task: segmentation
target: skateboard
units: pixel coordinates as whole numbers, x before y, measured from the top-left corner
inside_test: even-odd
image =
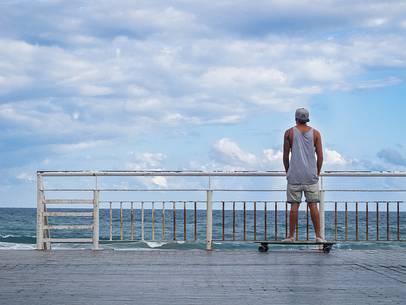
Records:
[[[286,245],[290,246],[301,245],[322,245],[322,251],[325,253],[329,253],[335,243],[335,242],[328,241],[324,242],[306,241],[283,242],[281,242],[283,241],[258,241],[260,242],[255,242],[260,244],[259,248],[258,246],[258,251],[261,252],[266,252],[270,249],[268,245],[272,244],[277,245]]]

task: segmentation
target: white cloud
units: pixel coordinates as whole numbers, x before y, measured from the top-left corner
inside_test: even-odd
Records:
[[[153,169],[157,170],[161,169],[163,161],[168,157],[166,155],[162,153],[157,153],[145,152],[143,153],[138,153],[136,154],[132,153],[133,157],[134,158],[130,161],[132,162],[127,163],[127,168],[133,170],[144,170],[149,169],[153,170]]]
[[[93,17],[99,21],[118,27],[127,28],[136,33],[152,33],[173,32],[178,31],[182,33],[195,30],[203,29],[204,26],[196,23],[196,19],[193,13],[183,11],[171,6],[162,8],[153,6],[141,8],[141,6],[134,6],[130,5],[127,9],[120,7],[114,8],[114,6],[108,5],[98,10],[100,15],[94,14]]]
[[[287,81],[287,76],[282,72],[276,69],[257,67],[244,68],[230,67],[217,67],[210,69],[202,75],[201,80],[204,86],[211,87],[220,87],[230,89],[245,87],[265,86],[269,87],[271,86],[285,84]]]
[[[394,77],[387,77],[389,78],[378,79],[374,79],[362,81],[359,82],[354,84],[338,84],[335,86],[337,89],[345,91],[346,90],[350,91],[351,90],[364,90],[369,89],[386,87],[395,85],[399,84],[403,82],[400,78]]]
[[[56,144],[50,145],[52,150],[55,152],[63,154],[66,153],[70,153],[84,150],[100,146],[111,144],[109,141],[101,140],[97,140],[93,141],[81,142],[76,143],[60,144]]]
[[[281,150],[278,150],[269,148],[262,151],[262,154],[257,155],[253,153],[244,150],[234,141],[228,138],[222,138],[215,143],[213,147],[214,148],[213,163],[201,168],[204,169],[211,168],[227,170],[282,170],[283,166],[282,162],[283,154]]]
[[[195,124],[199,124],[200,120],[200,118],[199,117],[191,116],[185,116],[180,113],[175,113],[166,113],[162,120],[170,125],[177,125],[183,123]]]
[[[282,163],[283,157],[283,152],[280,150],[269,149],[265,149],[263,152],[264,156],[264,161],[267,162],[273,163],[275,162]]]
[[[244,116],[242,115],[226,115],[222,117],[217,118],[208,122],[223,124],[231,124],[239,122],[243,120],[244,118]]]
[[[76,111],[77,112],[73,112],[72,115],[73,120],[78,120],[80,117],[80,113]]]
[[[215,143],[214,148],[224,156],[225,156],[231,160],[234,161],[241,162],[250,165],[256,164],[258,162],[257,158],[254,154],[247,152],[246,152],[240,148],[237,144],[230,139],[226,138],[221,139]]]
[[[256,155],[252,153],[244,151],[239,145],[230,139],[226,138],[222,138],[214,144],[214,148],[218,155],[214,155],[214,161],[220,162],[223,169],[246,170],[250,169],[253,170],[283,170],[283,151],[269,148],[263,150],[262,155]],[[360,163],[355,159],[346,159],[342,154],[335,150],[325,148],[324,159],[324,169],[329,170],[335,170],[346,169],[347,166],[352,166]],[[219,168],[219,164],[213,166]]]
[[[113,90],[110,88],[106,86],[85,85],[84,85],[80,87],[80,93],[86,96],[98,96],[107,95],[113,93]]]
[[[152,181],[152,183],[160,187],[167,187],[168,185],[167,178],[162,176],[157,176],[153,177],[151,181]]]
[[[332,150],[328,148],[326,148],[325,151],[325,158],[324,158],[326,166],[332,165],[335,166],[342,166],[346,165],[351,161],[346,160],[340,153],[334,150]]]
[[[383,25],[387,23],[388,21],[388,19],[386,18],[373,18],[366,21],[366,25],[370,27],[378,27]]]
[[[127,170],[162,170],[165,161],[168,157],[163,153],[153,153],[149,152],[137,153],[131,152],[132,160],[126,164]],[[157,186],[162,188],[168,187],[168,178],[163,176],[154,176],[152,177],[137,177],[136,180],[137,181],[149,188],[153,188]]]
[[[351,70],[351,66],[347,62],[343,61],[338,61],[333,59],[317,58],[313,58],[311,59],[307,59],[296,62],[296,68],[292,72],[302,79],[307,80],[311,80],[319,82],[338,82],[343,80],[345,76],[350,74]]]
[[[31,173],[24,172],[20,173],[15,177],[19,180],[21,180],[25,182],[30,182],[30,183],[35,181],[36,179],[34,175]]]

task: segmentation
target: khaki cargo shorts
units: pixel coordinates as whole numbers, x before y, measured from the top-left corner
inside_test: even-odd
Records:
[[[307,185],[301,184],[289,184],[288,182],[287,189],[287,202],[290,203],[299,203],[299,205],[302,201],[302,197],[303,193],[305,194],[305,198],[307,203],[317,203],[320,201],[319,190],[319,183]]]

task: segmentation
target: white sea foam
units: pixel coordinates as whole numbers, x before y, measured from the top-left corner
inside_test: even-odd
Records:
[[[17,236],[9,234],[5,234],[7,235],[0,234],[0,238],[4,238],[17,237]]]
[[[0,242],[0,250],[31,250],[36,249],[36,245],[34,244],[28,244],[14,243],[4,242]]]
[[[35,250],[36,248],[36,244],[17,243],[5,242],[0,242],[0,250]],[[91,249],[91,246],[87,247],[72,245],[61,244],[55,243],[56,244],[52,244],[52,249],[55,250],[82,250]]]
[[[0,234],[0,238],[34,238],[37,236],[35,235],[22,235],[6,234]]]
[[[166,242],[154,241],[144,241],[146,245],[147,244],[150,248],[155,248],[160,247],[166,244]]]
[[[152,251],[152,249],[148,248],[113,248],[114,251]]]

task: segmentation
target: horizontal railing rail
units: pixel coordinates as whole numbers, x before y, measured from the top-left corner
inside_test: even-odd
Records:
[[[213,178],[242,177],[284,177],[286,173],[277,171],[244,171],[228,172],[214,171],[210,172],[194,171],[37,171],[37,249],[49,249],[52,242],[92,242],[95,249],[99,248],[99,239],[106,242],[129,241],[205,241],[207,249],[211,249],[213,241],[220,242],[249,242],[261,240],[276,240],[287,237],[289,205],[275,196],[286,191],[284,188],[220,187],[213,185]],[[404,198],[397,200],[384,200],[377,198],[370,200],[326,200],[324,195],[333,193],[364,194],[405,193],[406,189],[391,187],[386,188],[334,187],[325,188],[322,182],[330,177],[341,178],[397,178],[406,177],[406,172],[383,172],[351,171],[339,172],[327,171],[320,175],[320,201],[319,206],[322,235],[329,240],[349,242],[372,241],[402,241],[403,208],[405,204]],[[192,177],[207,178],[207,181],[200,181],[200,187],[150,187],[108,186],[102,185],[101,180],[107,177],[157,177]],[[296,240],[311,240],[312,228],[308,206],[303,206],[299,212],[299,221],[295,231]],[[92,178],[94,183],[90,187],[45,186],[44,179],[58,179],[62,177]],[[219,194],[242,193],[253,194],[257,193],[272,194],[272,198],[253,200],[213,200],[213,193]],[[168,194],[168,199],[175,194],[189,194],[194,199],[180,200],[138,200],[139,193]],[[106,194],[126,194],[132,199],[100,200]],[[79,237],[65,235],[82,230],[90,230],[90,234]],[[91,211],[83,211],[83,206],[92,205]],[[76,223],[71,220],[66,224],[59,219],[75,219]],[[83,194],[82,199],[75,198],[75,192]],[[203,194],[205,199],[195,199]],[[65,230],[69,232],[64,235],[59,234]],[[64,194],[73,194],[68,199]]]
[[[106,170],[104,171],[38,171],[37,173],[44,177],[47,176],[73,176],[77,177],[82,176],[92,177],[99,176],[151,176],[198,176],[211,177],[220,176],[224,177],[231,176],[243,177],[246,176],[251,177],[255,176],[282,177],[286,175],[284,171],[190,171],[186,170],[182,171],[148,170],[122,171],[112,171]],[[386,171],[325,171],[320,174],[321,177],[406,177],[406,172]]]

